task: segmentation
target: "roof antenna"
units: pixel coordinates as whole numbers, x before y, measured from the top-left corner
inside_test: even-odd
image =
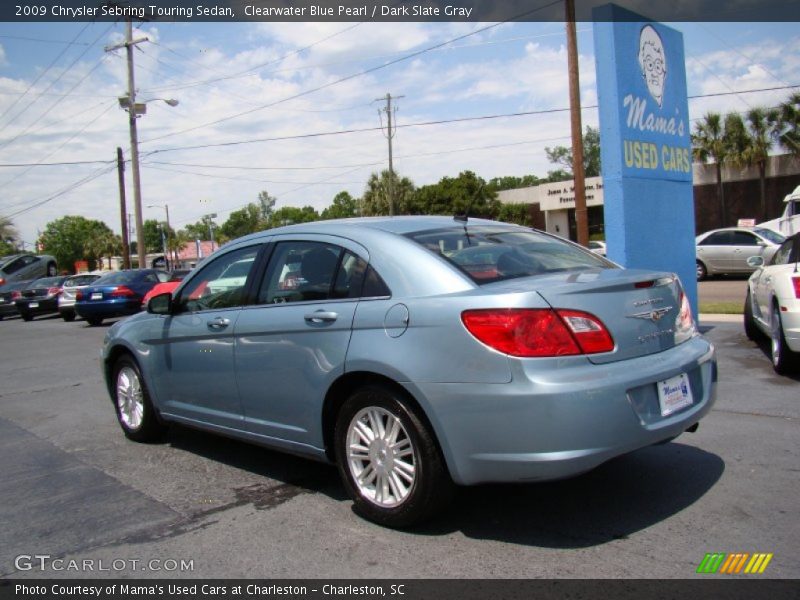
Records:
[[[485,184],[481,183],[479,187],[475,193],[470,199],[466,207],[463,215],[454,215],[454,220],[464,223],[465,228],[468,220],[469,213],[474,202],[478,197],[484,188]]]

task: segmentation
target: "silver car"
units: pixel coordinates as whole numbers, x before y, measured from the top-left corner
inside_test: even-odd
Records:
[[[0,288],[9,282],[18,281],[31,280],[43,277],[53,277],[57,275],[57,266],[56,259],[48,255],[16,254],[0,258]]]
[[[76,316],[75,308],[76,296],[77,292],[91,284],[102,276],[102,272],[96,272],[92,273],[84,273],[73,276],[67,279],[64,283],[61,294],[58,299],[58,310],[63,320],[69,322],[74,320]]]
[[[744,227],[730,227],[706,232],[696,237],[696,257],[697,281],[702,280],[709,276],[720,274],[744,274],[751,273],[756,269],[746,262],[754,256],[760,256],[768,263],[779,247],[784,242],[785,237],[769,229]]]
[[[424,519],[446,503],[455,484],[543,481],[577,475],[621,454],[672,439],[695,426],[712,406],[717,375],[714,347],[698,333],[686,296],[675,274],[623,268],[555,235],[486,220],[457,221],[446,217],[399,217],[317,222],[273,229],[228,243],[170,293],[153,296],[147,310],[110,327],[101,353],[108,387],[123,433],[137,442],[159,437],[167,423],[180,423],[335,464],[358,513],[381,524],[403,528]],[[216,286],[232,264],[251,265],[240,286]]]

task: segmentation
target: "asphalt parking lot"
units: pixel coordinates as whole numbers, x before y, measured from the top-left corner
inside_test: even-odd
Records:
[[[117,424],[99,370],[99,349],[107,326],[90,328],[82,320],[67,324],[58,318],[41,318],[29,323],[14,318],[0,323],[0,521],[0,573],[4,577],[136,577],[317,578],[692,578],[706,552],[766,552],[775,554],[762,578],[799,578],[800,522],[797,518],[797,499],[800,494],[800,378],[777,377],[769,364],[766,346],[747,341],[738,322],[704,322],[702,327],[718,349],[720,377],[716,406],[696,433],[610,461],[593,472],[568,481],[530,485],[491,485],[462,489],[448,511],[435,521],[412,531],[393,531],[370,524],[353,515],[334,468],[182,428],[173,428],[163,443],[142,445],[126,441]],[[93,570],[55,570],[49,560],[26,560],[34,554],[92,563]],[[109,570],[98,571],[101,559]]]

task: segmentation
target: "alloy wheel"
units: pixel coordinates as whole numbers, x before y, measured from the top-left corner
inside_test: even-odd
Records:
[[[119,372],[117,376],[117,393],[116,395],[120,418],[124,425],[131,430],[137,430],[142,424],[144,413],[144,398],[141,383],[137,374],[131,367],[125,365]]]

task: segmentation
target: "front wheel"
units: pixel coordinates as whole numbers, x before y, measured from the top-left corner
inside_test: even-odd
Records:
[[[707,268],[699,259],[696,263],[696,277],[697,281],[701,281],[705,280],[708,276]]]
[[[21,313],[21,316],[24,321],[29,322],[33,320],[33,315],[29,313]]]
[[[51,262],[52,263],[48,263],[47,268],[47,276],[49,277],[53,277],[57,275],[57,269],[56,264]]]
[[[798,364],[798,354],[788,348],[783,330],[779,306],[774,304],[771,320],[771,356],[774,369],[778,374],[788,374],[796,371]]]
[[[366,519],[390,527],[408,527],[428,518],[445,505],[452,495],[453,485],[442,456],[432,432],[401,395],[388,387],[371,385],[358,390],[345,402],[338,416],[334,437],[337,462],[344,485],[354,502],[354,510]]]
[[[124,355],[117,360],[114,369],[114,401],[118,421],[126,437],[137,442],[146,442],[158,440],[163,433],[164,427],[158,420],[138,365],[134,359],[128,355]]]

